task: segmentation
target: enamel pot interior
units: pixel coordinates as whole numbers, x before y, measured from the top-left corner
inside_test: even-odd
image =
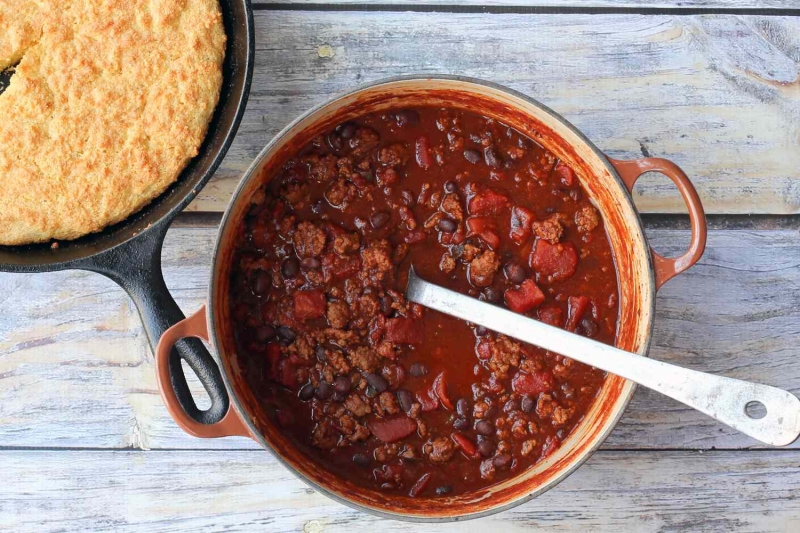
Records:
[[[424,106],[461,108],[493,117],[534,139],[572,167],[589,195],[602,214],[615,258],[620,292],[620,313],[616,346],[629,351],[646,354],[652,327],[655,287],[651,259],[640,221],[625,187],[603,154],[565,120],[539,103],[505,88],[473,80],[443,77],[439,78],[402,78],[379,82],[362,88],[314,109],[290,125],[265,148],[242,181],[223,220],[218,238],[209,296],[208,324],[233,404],[260,443],[275,454],[281,462],[316,489],[343,503],[375,514],[408,520],[441,521],[475,518],[503,510],[540,494],[557,484],[589,457],[611,431],[622,413],[634,390],[634,384],[610,374],[597,399],[581,423],[554,454],[519,475],[480,491],[449,497],[415,499],[362,488],[327,472],[306,456],[269,420],[243,378],[237,361],[228,302],[228,287],[237,230],[243,222],[253,192],[266,180],[275,175],[295,152],[317,135],[343,121],[368,113],[396,107]]]

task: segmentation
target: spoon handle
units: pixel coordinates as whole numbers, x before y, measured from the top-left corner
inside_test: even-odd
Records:
[[[699,372],[639,356],[541,322],[425,281],[417,276],[412,267],[407,288],[407,299],[424,306],[467,321],[615,374],[661,393],[685,404],[759,441],[776,446],[787,446],[800,436],[800,400],[789,392],[773,387]],[[747,413],[746,406],[752,402],[763,404],[767,413],[759,419]]]

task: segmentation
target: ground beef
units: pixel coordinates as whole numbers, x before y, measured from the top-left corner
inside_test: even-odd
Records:
[[[537,445],[537,441],[534,439],[530,439],[523,442],[521,448],[521,452],[520,452],[522,456],[527,456],[534,451]]]
[[[293,208],[298,209],[302,208],[309,199],[309,190],[307,184],[300,184],[296,182],[289,182],[280,190],[281,197],[285,199]]]
[[[322,449],[331,449],[336,447],[340,436],[339,433],[327,420],[316,425],[312,433],[312,445]]]
[[[554,411],[557,405],[551,394],[541,394],[539,397],[536,408],[536,412],[540,418],[545,419],[550,418],[553,414]]]
[[[335,236],[333,243],[333,248],[336,253],[340,255],[344,255],[350,252],[353,252],[359,249],[360,245],[360,238],[358,234],[354,233],[346,233]]]
[[[309,154],[302,159],[308,165],[309,169],[308,173],[310,178],[317,181],[329,181],[338,175],[337,167],[338,160],[336,156],[329,154],[322,156],[315,154]]]
[[[600,223],[600,217],[598,212],[594,207],[587,205],[578,210],[575,214],[575,223],[580,234],[581,233],[588,233],[595,229]]]
[[[339,178],[349,179],[353,176],[354,172],[354,165],[353,158],[349,156],[346,156],[339,158],[336,165]]]
[[[378,162],[385,166],[389,166],[391,167],[403,165],[407,162],[409,156],[409,152],[407,148],[401,144],[396,143],[386,147],[381,148],[378,152]]]
[[[469,278],[471,283],[477,287],[485,287],[491,284],[493,279],[494,275],[500,267],[501,263],[499,258],[495,252],[490,250],[485,250],[471,261],[469,269]]]
[[[351,350],[349,354],[349,359],[351,364],[364,372],[374,372],[379,367],[379,355],[372,349],[364,346],[360,346]]]
[[[480,253],[481,249],[473,244],[466,244],[463,248],[461,256],[461,259],[466,262],[470,262]]]
[[[522,355],[521,345],[517,342],[503,335],[498,335],[495,340],[489,340],[491,357],[488,363],[489,369],[494,373],[500,377],[506,377],[510,368],[519,366]]]
[[[351,370],[351,366],[342,352],[336,349],[329,350],[325,350],[326,363],[335,370],[335,374],[346,374]]]
[[[453,257],[448,253],[444,253],[440,261],[439,266],[440,270],[445,273],[450,273],[456,268],[456,263]]]
[[[382,393],[375,399],[373,408],[374,412],[380,416],[394,415],[401,411],[394,393],[387,391]]]
[[[448,193],[443,198],[441,206],[441,211],[445,213],[450,218],[460,223],[464,218],[464,214],[460,199],[457,193]]]
[[[365,155],[379,144],[379,134],[374,130],[368,127],[359,127],[356,131],[353,137],[349,139],[349,147],[351,148],[353,156],[358,157]]]
[[[534,221],[532,224],[532,228],[535,235],[540,238],[548,241],[554,244],[558,242],[562,238],[564,229],[558,216],[552,216],[542,221]]]
[[[356,188],[352,183],[340,178],[332,183],[326,191],[324,195],[329,204],[338,208],[343,208],[349,200],[356,196]]]
[[[379,285],[386,281],[390,281],[392,277],[394,269],[392,261],[392,250],[391,245],[386,239],[373,242],[361,252],[362,268],[359,274],[361,278],[365,283],[373,285]]]
[[[423,447],[423,452],[432,463],[444,463],[448,461],[453,457],[455,450],[455,445],[450,438],[442,437],[438,437],[427,442]]]
[[[361,417],[371,412],[371,408],[368,402],[363,399],[359,393],[352,393],[344,400],[344,407],[351,413],[357,417]]]
[[[556,406],[553,411],[552,418],[553,424],[556,426],[561,426],[567,423],[572,416],[575,410],[559,406]]]
[[[349,308],[346,303],[338,301],[328,302],[326,316],[331,327],[340,329],[345,327],[349,320]]]
[[[301,222],[295,231],[293,237],[294,244],[297,255],[303,258],[308,257],[315,257],[322,253],[326,243],[326,233],[311,222]]]

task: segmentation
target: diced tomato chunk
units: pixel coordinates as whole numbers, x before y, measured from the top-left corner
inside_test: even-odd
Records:
[[[419,166],[423,169],[427,170],[431,165],[431,158],[429,150],[429,143],[427,137],[421,137],[416,140],[415,151],[416,161]]]
[[[369,428],[374,436],[383,442],[389,443],[398,441],[408,436],[417,429],[417,425],[415,421],[405,416],[398,416],[400,417],[376,420],[368,424]]]
[[[550,307],[546,308],[540,308],[538,312],[538,316],[539,320],[543,322],[552,326],[558,327],[562,327],[564,323],[563,318],[563,312],[561,308],[555,307]]]
[[[439,400],[435,396],[435,394],[432,389],[427,391],[421,391],[416,394],[417,401],[420,403],[422,411],[427,412],[432,411],[438,408],[439,404]]]
[[[453,409],[453,405],[447,393],[447,384],[445,372],[441,372],[434,380],[432,389],[444,407],[451,410]]]
[[[559,162],[555,168],[555,172],[560,179],[561,183],[566,187],[569,188],[573,187],[576,183],[575,175],[573,170],[562,162]]]
[[[567,279],[573,275],[577,269],[578,259],[577,253],[572,243],[561,243],[553,244],[543,239],[537,239],[536,244],[530,258],[530,266],[534,268],[539,274],[546,277],[552,281],[561,281]]]
[[[387,320],[385,337],[388,341],[401,344],[418,344],[422,342],[424,338],[424,327],[422,321],[404,317],[400,317]]]
[[[326,298],[324,292],[320,289],[314,289],[312,290],[302,290],[295,293],[293,297],[293,305],[295,318],[300,321],[321,317],[325,314],[326,306]]]
[[[531,236],[532,230],[532,223],[535,219],[535,216],[533,212],[526,208],[518,206],[514,206],[511,211],[510,233],[509,235],[512,241],[518,244],[521,244]]]
[[[342,256],[332,253],[328,253],[321,256],[323,275],[325,280],[336,279],[343,279],[348,278],[356,274],[361,269],[361,259],[357,256]]]
[[[458,432],[454,432],[451,436],[452,440],[460,447],[462,451],[468,458],[475,459],[479,459],[480,455],[475,444],[466,436]]]
[[[568,299],[568,317],[565,329],[569,331],[573,331],[577,328],[586,312],[591,302],[589,298],[585,296],[570,296]]]
[[[412,487],[409,492],[409,497],[415,497],[421,493],[425,489],[429,483],[431,478],[431,473],[425,473],[418,479]]]
[[[535,395],[552,390],[554,385],[554,379],[551,373],[546,371],[545,372],[529,373],[519,371],[512,377],[512,387],[514,391],[520,394]]]
[[[504,298],[506,305],[513,311],[519,313],[525,313],[539,306],[545,299],[545,295],[532,279],[524,280],[517,288],[510,288],[505,291]]]
[[[495,228],[495,222],[491,219],[487,217],[469,217],[466,222],[466,226],[468,231],[467,236],[469,237],[478,235],[488,246],[494,250],[498,249],[500,245],[500,237]]]
[[[507,197],[488,188],[487,190],[477,193],[469,199],[468,206],[468,214],[481,216],[494,215],[498,214],[509,206],[509,201]]]

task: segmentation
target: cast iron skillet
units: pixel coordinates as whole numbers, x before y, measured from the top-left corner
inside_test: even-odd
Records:
[[[87,270],[103,274],[117,283],[129,294],[137,307],[150,343],[154,347],[166,329],[185,318],[166,288],[161,271],[161,249],[168,227],[176,216],[193,199],[219,166],[233,139],[245,109],[252,77],[255,45],[251,0],[219,0],[228,41],[223,69],[223,81],[219,101],[199,153],[187,166],[174,184],[150,204],[124,221],[97,233],[69,242],[59,242],[57,248],[51,248],[50,243],[15,247],[0,246],[0,271],[28,273],[75,269]],[[199,340],[192,339],[175,346],[170,358],[172,384],[183,408],[197,422],[211,424],[220,421],[228,410],[229,399],[217,365]],[[211,398],[212,406],[204,412],[198,409],[189,391],[179,360],[184,359],[196,373]]]

